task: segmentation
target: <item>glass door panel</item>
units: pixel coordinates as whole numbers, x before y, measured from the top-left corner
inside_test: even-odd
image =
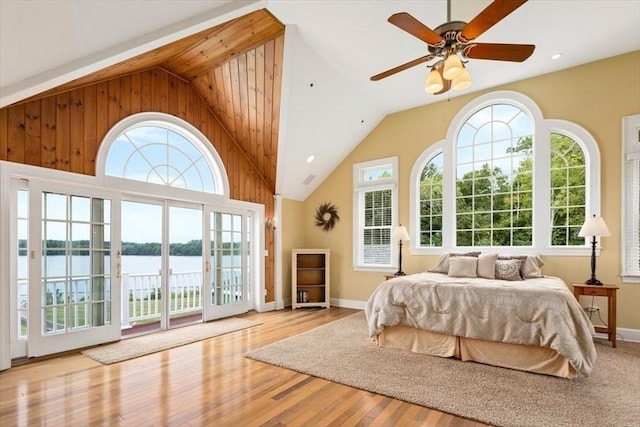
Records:
[[[122,334],[127,335],[153,331],[162,329],[164,323],[162,317],[165,310],[162,298],[163,276],[162,250],[163,234],[163,218],[164,202],[154,202],[122,201],[121,207],[122,217],[121,237],[122,243]]]
[[[208,268],[209,272],[206,291],[208,296],[205,308],[205,320],[234,315],[248,311],[249,306],[248,287],[249,267],[247,263],[248,234],[245,225],[245,215],[241,213],[208,211]]]
[[[11,358],[27,357],[28,319],[28,289],[29,269],[28,254],[29,250],[28,241],[29,217],[29,195],[26,181],[20,180],[12,180],[12,196],[16,200],[11,202],[11,217],[14,225],[9,229],[14,248],[11,252],[11,262],[14,268],[10,269],[11,283],[10,293],[12,302],[11,309]]]
[[[32,237],[29,244],[30,274],[29,298],[28,355],[34,356],[59,352],[119,338],[119,315],[114,323],[112,301],[114,295],[112,284],[111,263],[116,261],[111,259],[111,222],[112,200],[94,195],[72,194],[54,188],[40,189],[36,183],[30,194],[30,210],[29,233]],[[115,293],[119,301],[119,292]]]
[[[178,326],[202,321],[203,250],[202,245],[203,226],[202,207],[191,207],[169,206],[169,293],[170,297],[169,304],[169,327]]]

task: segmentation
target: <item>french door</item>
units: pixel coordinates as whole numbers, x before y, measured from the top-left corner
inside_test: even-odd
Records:
[[[205,242],[206,262],[204,313],[205,321],[234,315],[246,312],[251,308],[251,291],[254,273],[253,258],[251,251],[252,229],[253,218],[250,212],[243,210],[218,209],[214,207],[206,207],[205,222],[207,241]]]
[[[246,312],[254,307],[257,288],[255,275],[261,267],[254,237],[260,237],[253,210],[148,198],[133,198],[102,188],[77,186],[41,180],[12,179],[11,184],[11,216],[13,223],[10,234],[11,330],[11,358],[34,357],[119,340],[123,329],[152,315],[158,315],[158,329],[165,329],[181,324],[230,316]],[[153,257],[132,257],[122,253],[130,254],[132,241],[135,248],[158,245]]]
[[[202,294],[204,279],[203,242],[203,209],[201,204],[185,203],[171,201],[136,198],[122,200],[122,213],[123,277],[122,281],[123,295],[123,327],[145,331],[160,330],[187,323],[194,323],[202,320]]]
[[[75,189],[69,192],[69,185],[59,185],[33,180],[28,187],[28,245],[19,248],[18,253],[26,255],[28,291],[28,308],[19,313],[28,319],[27,355],[31,357],[60,352],[120,339],[120,315],[119,252],[113,253],[111,249],[120,247],[118,232],[113,225],[119,223],[119,205],[117,197],[107,191]]]

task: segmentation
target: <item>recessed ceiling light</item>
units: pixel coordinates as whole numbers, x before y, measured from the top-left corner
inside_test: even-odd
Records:
[[[552,55],[551,58],[552,59],[554,60],[560,58],[562,55],[562,53],[556,53]]]
[[[313,155],[309,155],[306,160],[306,163],[311,163],[315,158],[315,156]]]

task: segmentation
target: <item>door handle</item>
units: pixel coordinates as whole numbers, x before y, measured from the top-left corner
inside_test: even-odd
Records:
[[[117,263],[116,268],[116,276],[117,278],[121,278],[121,264],[119,263]]]

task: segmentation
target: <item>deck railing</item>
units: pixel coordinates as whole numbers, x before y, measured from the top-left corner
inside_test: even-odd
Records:
[[[161,287],[161,275],[150,273],[122,274],[122,325],[125,329],[133,322],[159,318],[162,310],[163,298]],[[187,272],[172,273],[169,280],[170,296],[169,308],[171,314],[183,314],[202,310],[202,271],[189,271]]]
[[[122,273],[122,303],[121,318],[122,328],[130,328],[133,322],[138,322],[159,319],[162,311],[163,297],[161,289],[161,275],[157,273]],[[201,271],[171,273],[169,282],[170,294],[169,310],[171,314],[184,314],[200,311],[203,305],[202,286],[203,280]],[[219,289],[213,289],[212,299],[218,304],[242,301],[244,297],[241,276],[232,274],[230,270],[221,270],[221,285]],[[27,309],[28,299],[28,284],[26,279],[20,279],[18,283],[18,316],[22,325],[19,332],[20,336],[26,336]],[[90,277],[74,277],[71,286],[78,301],[87,301]],[[64,285],[64,279],[46,279],[47,286],[60,283]],[[74,306],[77,311],[81,308],[82,303]],[[77,315],[72,319],[79,319],[83,316]],[[84,294],[81,289],[87,290]],[[57,319],[53,319],[55,324]]]

